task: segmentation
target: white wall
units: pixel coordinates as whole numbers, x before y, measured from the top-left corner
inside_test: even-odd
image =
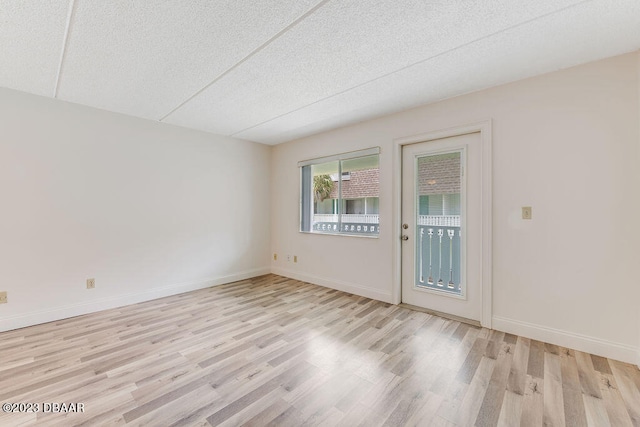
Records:
[[[640,232],[639,156],[640,150],[639,64],[637,52],[509,84],[276,146],[272,156],[272,251],[280,254],[278,261],[272,261],[273,272],[391,302],[396,281],[393,273],[394,251],[392,243],[399,233],[392,228],[393,139],[491,119],[493,127],[493,328],[637,363],[640,333],[638,317]],[[365,148],[382,146],[380,161],[381,189],[380,193],[381,231],[379,239],[298,234],[299,160]],[[533,206],[533,221],[520,219],[520,206]],[[286,254],[298,254],[299,263],[286,262]]]
[[[8,90],[0,89],[0,290],[8,291],[8,304],[0,306],[0,331],[154,298],[266,273],[269,269],[269,183],[270,147],[134,118]],[[84,280],[96,278],[96,289],[87,291]]]

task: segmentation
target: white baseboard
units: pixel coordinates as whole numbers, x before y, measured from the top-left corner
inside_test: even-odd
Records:
[[[31,326],[110,309],[160,298],[200,289],[229,283],[271,273],[269,268],[259,268],[229,275],[173,285],[139,292],[103,298],[84,303],[52,308],[47,310],[22,314],[10,317],[0,318],[0,332]]]
[[[493,316],[493,321],[492,325],[494,329],[553,344],[629,363],[640,365],[640,358],[639,349],[625,344],[617,343],[588,336],[529,323],[497,316]]]
[[[271,273],[290,278],[337,290],[389,303],[393,303],[393,295],[368,288],[359,285],[316,276],[279,268],[271,268]]]

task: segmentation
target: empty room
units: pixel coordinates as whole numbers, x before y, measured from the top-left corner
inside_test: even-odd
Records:
[[[570,426],[640,426],[640,3],[636,0],[538,0],[364,1],[342,0],[190,1],[2,0],[0,4],[0,426],[8,426]]]

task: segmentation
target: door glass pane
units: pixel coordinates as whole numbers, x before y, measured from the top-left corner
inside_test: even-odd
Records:
[[[417,157],[416,180],[416,205],[417,209],[416,240],[416,263],[415,282],[416,286],[429,288],[459,295],[461,294],[461,203],[462,182],[461,175],[461,152],[441,154]]]

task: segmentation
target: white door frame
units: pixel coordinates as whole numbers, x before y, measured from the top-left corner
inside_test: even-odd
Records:
[[[492,144],[491,121],[487,120],[480,122],[394,139],[393,168],[393,204],[394,210],[392,228],[394,260],[393,265],[393,274],[395,282],[393,289],[393,303],[398,305],[401,301],[402,270],[401,265],[402,247],[400,239],[402,218],[401,213],[402,191],[402,147],[406,145],[479,132],[481,148],[481,193],[482,231],[481,235],[482,245],[482,272],[481,276],[482,302],[481,326],[488,328],[492,328],[492,163],[491,148]]]

